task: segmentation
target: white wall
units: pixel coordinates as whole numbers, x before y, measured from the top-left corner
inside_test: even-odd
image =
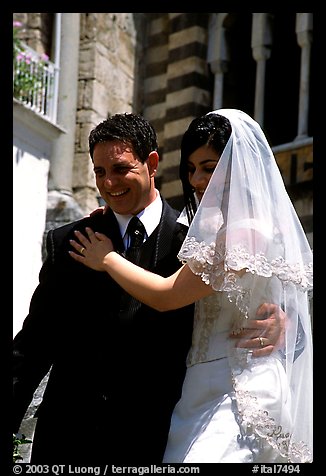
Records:
[[[48,179],[52,142],[59,132],[53,125],[48,123],[31,111],[14,102],[13,131],[13,335],[18,332],[28,312],[30,300],[33,292],[38,283],[38,276],[42,263],[42,243],[46,217],[48,188]]]
[[[38,274],[42,264],[42,242],[45,225],[47,197],[47,181],[49,166],[49,160],[41,155],[36,143],[33,151],[23,139],[17,139],[13,149],[13,333],[16,334],[28,312],[29,303],[33,292],[38,282]]]

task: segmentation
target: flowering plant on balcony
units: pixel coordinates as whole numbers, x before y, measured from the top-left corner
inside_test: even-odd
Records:
[[[49,58],[46,54],[39,55],[31,49],[24,45],[20,39],[18,34],[22,26],[21,22],[15,21],[13,24],[13,80],[13,96],[19,100],[34,105],[36,98],[40,95],[40,91],[46,87],[44,71]]]
[[[21,447],[21,445],[28,443],[32,443],[32,440],[26,438],[24,434],[16,433],[18,434],[13,433],[13,463],[15,463],[19,460],[23,459],[19,451]]]
[[[13,24],[13,59],[15,62],[15,58],[17,54],[17,53],[21,48],[21,42],[18,36],[19,29],[22,27],[22,23],[17,21],[14,21]]]

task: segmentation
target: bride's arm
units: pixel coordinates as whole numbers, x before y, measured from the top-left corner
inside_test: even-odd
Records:
[[[75,233],[81,245],[72,239],[71,244],[80,254],[70,251],[70,255],[77,261],[93,269],[100,271],[105,271],[122,287],[130,294],[137,299],[147,305],[159,311],[166,311],[183,307],[196,301],[212,293],[212,288],[204,283],[200,277],[195,275],[187,265],[182,266],[177,272],[166,278],[146,270],[130,262],[114,251],[111,240],[103,234],[95,233],[87,227],[88,239],[79,232]]]
[[[140,301],[160,311],[165,311],[182,307],[192,303],[212,293],[212,288],[204,283],[199,276],[196,276],[187,265],[182,266],[179,270],[172,275],[166,278],[143,269],[130,262],[115,252],[111,252],[104,257],[103,263],[107,271],[115,281],[134,297]]]
[[[166,311],[182,307],[213,293],[211,286],[207,285],[185,265],[172,275],[166,278],[143,269],[130,262],[115,252],[111,240],[104,235],[99,233],[94,234],[91,229],[86,228],[88,238],[79,232],[74,232],[80,243],[71,240],[72,247],[79,253],[69,251],[70,255],[77,261],[97,271],[106,271],[130,294],[142,302],[159,311]],[[253,356],[257,357],[269,355],[275,350],[282,348],[286,317],[285,313],[275,304],[264,303],[257,309],[257,320],[249,321],[247,328],[236,335],[231,336],[237,340],[236,346],[253,349]],[[263,337],[264,347],[261,347],[260,337]]]

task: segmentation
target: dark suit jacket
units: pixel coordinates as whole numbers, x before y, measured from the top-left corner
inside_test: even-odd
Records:
[[[160,463],[164,452],[173,407],[180,397],[185,370],[185,358],[191,342],[193,306],[174,311],[161,313],[141,304],[131,317],[124,312],[126,294],[106,273],[96,272],[73,260],[68,253],[75,228],[83,232],[86,225],[110,236],[117,250],[122,250],[123,246],[117,221],[110,210],[106,215],[98,214],[50,231],[47,238],[47,257],[40,272],[40,282],[32,297],[29,312],[22,329],[14,339],[14,431],[16,432],[38,384],[52,365],[48,383],[37,415],[38,419],[33,440],[32,463],[49,464],[90,463],[126,463],[135,464]],[[143,246],[141,266],[163,276],[171,275],[180,265],[176,256],[186,232],[176,221],[178,214],[163,199],[163,211],[159,226]]]

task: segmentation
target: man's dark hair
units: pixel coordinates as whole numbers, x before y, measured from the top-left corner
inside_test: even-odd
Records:
[[[89,139],[89,152],[93,161],[94,146],[99,143],[116,140],[120,141],[133,148],[134,152],[138,155],[139,159],[143,164],[146,161],[150,152],[158,150],[157,138],[156,133],[153,127],[146,119],[139,115],[131,113],[126,113],[122,114],[116,114],[111,116],[107,119],[100,123],[90,132]]]
[[[197,209],[197,207],[192,188],[189,181],[188,162],[189,156],[196,150],[204,145],[211,146],[220,157],[231,134],[231,125],[228,119],[221,115],[215,113],[201,116],[192,121],[183,136],[181,144],[181,156],[179,170],[179,176],[182,183],[183,191],[184,201],[189,222],[191,221]]]

